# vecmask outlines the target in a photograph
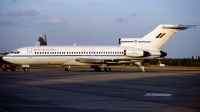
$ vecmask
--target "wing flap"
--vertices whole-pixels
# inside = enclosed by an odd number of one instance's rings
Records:
[[[82,63],[87,63],[102,64],[112,64],[117,63],[115,64],[126,63],[130,63],[135,61],[139,61],[138,60],[128,59],[100,59],[86,58],[77,58],[76,61]]]
[[[97,59],[83,58],[79,58],[75,60],[82,63],[103,63],[104,61],[104,59]]]

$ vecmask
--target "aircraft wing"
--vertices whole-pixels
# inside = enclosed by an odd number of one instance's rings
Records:
[[[134,59],[102,59],[88,58],[77,58],[76,61],[82,63],[89,63],[102,64],[106,64],[119,63],[117,64],[124,63],[130,63],[132,62],[130,61]]]

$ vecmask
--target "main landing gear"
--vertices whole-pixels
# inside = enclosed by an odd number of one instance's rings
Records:
[[[65,71],[69,71],[70,70],[70,66],[66,67],[67,66],[63,66],[64,70]]]
[[[111,68],[109,67],[105,67],[104,70],[106,72],[111,72]]]
[[[23,68],[24,72],[28,72],[28,68]]]
[[[101,67],[97,67],[99,66],[95,67],[94,66],[94,71],[97,72],[101,72]]]
[[[94,68],[94,71],[97,72],[101,72],[101,67],[97,66],[91,66],[91,68]],[[111,68],[109,67],[104,67],[104,71],[106,72],[110,72],[111,70]]]

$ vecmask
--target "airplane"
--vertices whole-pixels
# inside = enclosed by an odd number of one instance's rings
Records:
[[[144,67],[141,63],[142,60],[147,59],[158,59],[167,56],[167,53],[161,50],[167,42],[176,32],[190,28],[195,28],[199,25],[178,25],[164,24],[160,24],[152,31],[143,37],[141,38],[119,38],[119,46],[32,46],[19,48],[14,50],[10,53],[4,56],[3,59],[8,62],[20,65],[35,65],[33,64],[40,65],[38,64],[45,65],[61,65],[65,71],[69,71],[70,66],[91,66],[96,72],[100,72],[103,67],[103,71],[110,72],[111,70],[111,65],[131,64],[135,65],[143,72],[145,72]],[[28,68],[24,67],[23,70],[28,72]]]

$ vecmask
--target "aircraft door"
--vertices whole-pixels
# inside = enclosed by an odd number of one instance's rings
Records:
[[[27,56],[28,58],[32,58],[32,48],[27,48]]]

